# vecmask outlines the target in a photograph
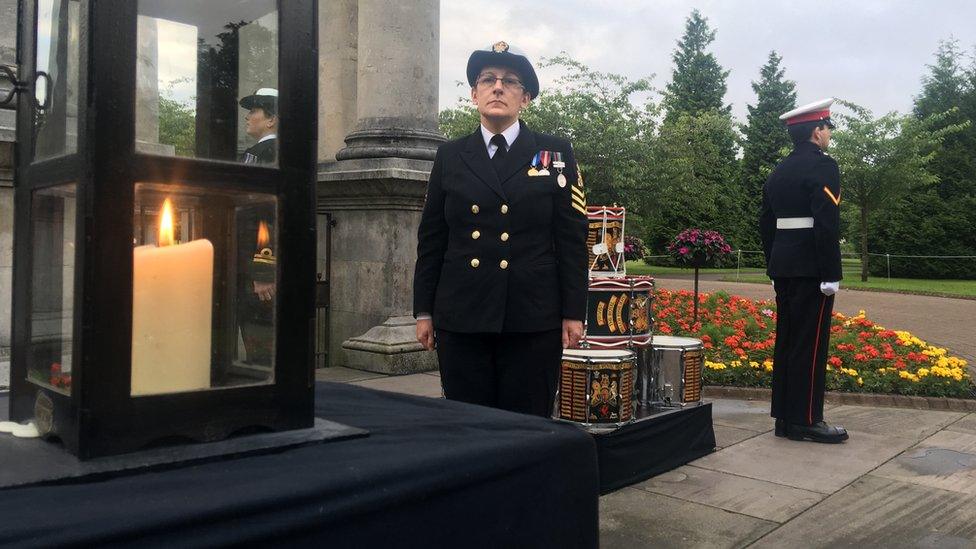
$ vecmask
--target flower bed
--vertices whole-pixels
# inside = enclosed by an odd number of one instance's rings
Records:
[[[976,398],[976,386],[966,370],[967,361],[950,355],[947,349],[932,346],[907,332],[887,329],[867,319],[864,310],[849,318],[837,313],[833,314],[827,363],[826,388],[832,391],[863,392],[962,398]],[[704,376],[705,384],[753,387],[771,387],[776,316],[775,302],[755,301],[720,292],[699,295],[699,323],[691,324],[693,297],[692,292],[660,290],[656,293],[655,312],[655,333],[700,338],[704,344],[706,357]]]

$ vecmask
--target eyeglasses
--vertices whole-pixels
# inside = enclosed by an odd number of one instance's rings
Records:
[[[515,90],[524,89],[523,83],[518,79],[510,77],[499,77],[487,74],[479,77],[476,82],[478,86],[483,89],[487,89],[495,86],[496,81],[501,81],[504,89],[509,90]]]

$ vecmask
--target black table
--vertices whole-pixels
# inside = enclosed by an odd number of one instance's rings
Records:
[[[596,547],[598,543],[598,505],[599,477],[594,439],[571,425],[456,402],[377,391],[344,384],[321,383],[316,390],[316,416],[369,430],[369,437],[288,449],[274,454],[247,457],[75,483],[0,490],[0,545],[124,545],[185,547],[236,544],[314,545],[324,547]]]

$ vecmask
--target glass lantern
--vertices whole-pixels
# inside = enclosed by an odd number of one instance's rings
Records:
[[[18,142],[21,149],[16,180],[11,420],[34,421],[40,433],[83,459],[127,452],[172,441],[212,441],[244,433],[305,428],[313,424],[315,235],[314,198],[317,68],[316,2],[312,0],[35,0],[22,2],[20,75],[31,75],[29,92],[18,95]]]

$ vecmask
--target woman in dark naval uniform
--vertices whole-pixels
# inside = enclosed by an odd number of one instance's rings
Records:
[[[480,113],[481,125],[470,135],[442,145],[436,154],[418,234],[418,254],[414,283],[414,311],[418,340],[427,350],[437,349],[443,388],[446,398],[542,416],[551,415],[562,349],[575,346],[581,336],[586,303],[587,273],[585,196],[571,146],[567,140],[534,132],[519,120],[519,114],[539,92],[539,81],[529,60],[505,42],[471,53],[466,70],[472,100]]]

